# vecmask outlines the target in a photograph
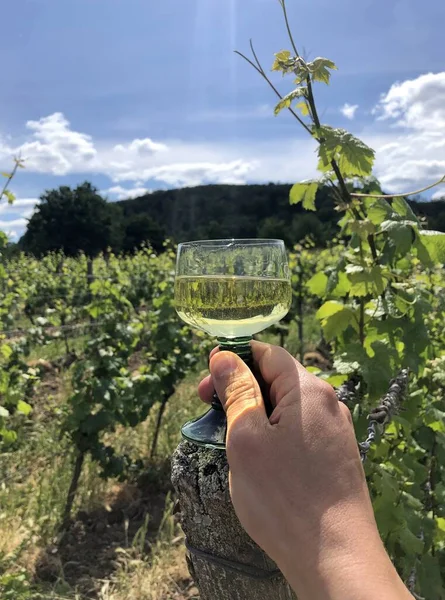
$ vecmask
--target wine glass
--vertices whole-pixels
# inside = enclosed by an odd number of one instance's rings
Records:
[[[175,307],[180,318],[188,324],[217,338],[220,349],[233,351],[251,365],[252,357],[250,343],[252,336],[280,321],[289,311],[292,299],[290,276],[286,250],[283,240],[251,239],[226,239],[183,243],[178,246],[175,286]],[[211,409],[203,416],[185,424],[182,429],[183,438],[196,444],[224,450],[227,424],[224,411],[215,393]]]

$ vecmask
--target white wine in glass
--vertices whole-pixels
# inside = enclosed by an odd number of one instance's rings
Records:
[[[282,319],[288,313],[290,298],[290,287],[288,279],[281,279],[240,276],[205,276],[179,276],[176,281],[176,308],[180,317],[190,325],[201,329],[215,337],[234,338],[251,336],[267,328]]]
[[[280,321],[287,313],[291,305],[292,295],[287,256],[284,244],[281,240],[238,240],[232,239],[191,242],[179,245],[175,286],[175,305],[180,318],[193,327],[200,329],[217,338],[221,349],[231,350],[248,362],[251,358],[250,341],[253,335]],[[194,443],[224,449],[226,422],[219,400],[215,398],[212,409],[204,416],[185,425],[182,430],[183,436]]]

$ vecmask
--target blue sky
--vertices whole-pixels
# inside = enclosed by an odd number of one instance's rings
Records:
[[[20,151],[28,163],[12,185],[19,201],[12,207],[0,206],[0,227],[16,237],[22,233],[38,196],[47,188],[90,180],[112,200],[154,189],[213,182],[294,181],[313,176],[316,162],[311,141],[286,114],[273,117],[274,98],[265,84],[232,50],[248,51],[248,40],[252,37],[264,67],[271,68],[273,53],[289,47],[278,0],[65,0],[15,0],[2,5],[3,32],[0,41],[3,86],[0,101],[0,168],[6,170],[12,154]],[[442,0],[384,0],[288,0],[289,15],[299,47],[308,57],[325,56],[335,61],[339,67],[329,88],[319,85],[316,91],[323,121],[352,130],[377,150],[377,173],[388,190],[414,189],[445,174],[445,46],[442,41],[445,5]],[[292,80],[273,79],[285,94],[292,89]]]

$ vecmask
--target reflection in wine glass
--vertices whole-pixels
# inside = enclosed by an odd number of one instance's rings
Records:
[[[250,341],[253,336],[281,320],[289,310],[292,298],[288,261],[284,243],[280,240],[229,240],[220,240],[191,242],[179,245],[175,285],[175,307],[181,319],[193,327],[198,328],[217,338],[221,349],[234,351],[248,363],[251,358]],[[185,425],[182,429],[183,436],[190,441],[207,446],[225,449],[226,419],[219,400],[215,397],[211,410],[202,417]]]

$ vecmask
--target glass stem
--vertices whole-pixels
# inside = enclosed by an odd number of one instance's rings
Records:
[[[250,367],[252,366],[253,362],[253,358],[252,351],[250,343],[253,338],[250,335],[245,337],[233,338],[227,338],[219,337],[218,339],[219,349],[222,351],[230,351],[236,354]]]

